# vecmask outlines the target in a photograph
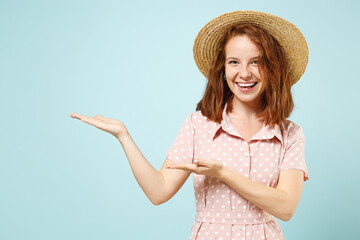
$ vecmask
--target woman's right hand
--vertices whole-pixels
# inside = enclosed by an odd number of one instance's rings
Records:
[[[107,118],[100,115],[96,115],[92,117],[87,116],[76,113],[72,113],[71,112],[70,117],[79,119],[80,120],[91,125],[95,126],[95,127],[111,134],[120,140],[122,138],[128,134],[128,132],[125,126],[121,121],[114,119]]]

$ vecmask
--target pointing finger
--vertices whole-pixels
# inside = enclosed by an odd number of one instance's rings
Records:
[[[208,166],[208,162],[209,163],[207,160],[199,158],[195,158],[197,159],[194,159],[194,163],[198,164],[199,165]]]
[[[172,165],[171,168],[176,169],[187,170],[194,171],[196,168],[197,167],[192,164],[178,164],[176,165]]]

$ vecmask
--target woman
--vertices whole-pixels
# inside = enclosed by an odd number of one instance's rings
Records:
[[[167,158],[159,172],[154,169],[138,149],[124,125],[118,120],[110,119],[97,115],[93,118],[75,113],[69,115],[111,133],[119,140],[123,147],[137,181],[152,203],[157,205],[166,202],[179,190],[191,173],[193,173],[196,207],[196,215],[190,239],[285,239],[282,231],[274,216],[284,221],[290,220],[294,213],[299,202],[304,181],[309,178],[304,156],[305,139],[301,127],[287,119],[294,107],[290,87],[298,81],[305,70],[308,58],[308,50],[306,42],[300,31],[289,22],[276,16],[256,11],[237,11],[222,15],[212,20],[201,29],[194,43],[194,58],[200,70],[209,81],[202,100],[197,104],[197,111],[188,115],[173,144],[166,154]]]

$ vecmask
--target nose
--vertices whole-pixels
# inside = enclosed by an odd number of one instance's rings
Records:
[[[244,79],[248,79],[251,78],[251,70],[250,72],[247,65],[241,65],[243,66],[239,66],[239,74],[240,78]]]

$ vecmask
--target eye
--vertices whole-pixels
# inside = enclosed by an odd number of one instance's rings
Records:
[[[258,60],[254,60],[253,62],[252,60],[252,64],[258,65],[256,64],[258,64]]]
[[[234,60],[230,60],[229,63],[230,64],[237,64],[238,62]]]

